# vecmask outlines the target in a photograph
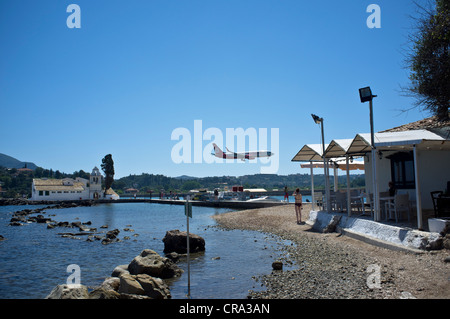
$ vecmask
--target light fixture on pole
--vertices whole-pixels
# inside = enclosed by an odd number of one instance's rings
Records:
[[[324,131],[323,123],[324,119],[314,114],[311,114],[311,115],[313,119],[316,124],[321,124],[321,128],[322,146],[322,155],[324,163],[325,182],[326,196],[327,210],[330,210],[330,190],[329,186],[328,169],[328,164],[324,155],[325,155]]]
[[[374,214],[375,220],[380,220],[379,199],[377,180],[376,167],[376,149],[374,139],[373,111],[373,105],[372,101],[374,97],[378,97],[375,95],[373,95],[370,87],[359,88],[359,92],[361,103],[369,102],[370,114],[371,143],[372,153],[372,169],[373,191],[374,209],[375,213]]]

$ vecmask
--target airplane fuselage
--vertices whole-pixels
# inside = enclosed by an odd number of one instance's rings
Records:
[[[231,152],[231,151],[227,149],[227,152],[223,152],[216,144],[212,144],[214,145],[214,150],[212,154],[213,155],[219,158],[228,159],[240,159],[243,161],[248,160],[252,160],[256,158],[265,157],[270,157],[274,155],[274,153],[270,151],[262,151],[240,152]]]

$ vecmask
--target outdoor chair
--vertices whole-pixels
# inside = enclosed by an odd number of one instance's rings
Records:
[[[343,211],[347,204],[346,199],[346,193],[342,192],[336,192],[335,195],[334,205],[336,211]]]
[[[359,190],[350,190],[350,206],[351,204],[350,210],[352,210],[354,206],[355,207],[357,208],[358,213],[362,211],[363,215],[364,213],[364,205]]]
[[[410,208],[409,195],[407,194],[396,194],[393,202],[386,202],[385,206],[386,210],[386,220],[389,212],[389,216],[392,208],[394,210],[395,218],[395,219],[397,223],[399,218],[399,214],[402,210],[407,212],[408,221],[410,221]]]
[[[389,191],[382,191],[384,192],[379,192],[379,197],[380,199],[379,204],[379,208],[381,215],[383,212],[383,203],[384,205],[384,213],[386,217],[386,221],[388,218],[388,212],[386,208],[386,204],[389,201],[383,200],[380,198],[385,198],[390,197]]]
[[[370,210],[370,216],[373,217],[374,212],[373,208],[374,206],[373,197],[373,193],[370,193],[365,195],[366,197],[366,202],[369,206]],[[365,209],[364,210],[365,212]]]
[[[323,196],[322,192],[314,192],[314,199],[315,201],[317,206],[323,206]]]

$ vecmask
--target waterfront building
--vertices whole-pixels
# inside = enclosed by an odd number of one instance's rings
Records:
[[[37,179],[33,179],[32,186],[32,193],[31,200],[36,201],[47,200],[51,201],[66,200],[79,200],[102,199],[119,199],[119,196],[112,189],[108,189],[105,195],[105,190],[102,189],[102,176],[98,168],[94,167],[90,176],[89,180],[78,177],[75,179],[70,178],[58,179],[41,178]]]
[[[447,166],[450,161],[450,121],[438,121],[436,116],[404,125],[380,132],[374,133],[372,146],[372,137],[370,133],[359,133],[352,139],[335,139],[325,145],[326,149],[324,155],[320,144],[306,144],[291,161],[310,162],[319,161],[334,162],[340,159],[345,159],[345,163],[340,167],[347,167],[347,173],[350,166],[350,158],[364,157],[366,203],[370,204],[371,214],[375,221],[392,219],[397,222],[401,219],[416,220],[416,227],[421,230],[431,217],[448,217],[450,210],[450,171]],[[330,196],[330,207],[324,208],[328,211],[345,211],[351,216],[353,204],[360,206],[361,211],[365,211],[361,195],[352,195],[348,185],[346,195],[342,196],[335,194]],[[339,207],[332,202],[338,202],[338,196],[341,197]],[[389,192],[392,184],[393,194]]]

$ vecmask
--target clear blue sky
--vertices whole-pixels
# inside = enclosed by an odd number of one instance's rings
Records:
[[[0,0],[0,152],[44,167],[69,173],[81,169],[89,171],[95,166],[99,166],[104,155],[111,153],[115,162],[116,178],[144,172],[172,176],[186,175],[201,176],[241,175],[259,173],[261,164],[174,164],[171,158],[171,150],[177,142],[170,139],[173,130],[181,126],[194,132],[194,120],[202,120],[204,130],[215,126],[225,133],[226,128],[268,128],[279,128],[279,174],[309,173],[290,160],[305,143],[320,143],[320,127],[311,120],[311,112],[325,118],[325,141],[342,138],[352,138],[358,133],[370,133],[368,104],[360,104],[358,88],[370,85],[377,96],[374,102],[375,131],[379,131],[430,116],[416,109],[405,113],[398,112],[411,107],[414,101],[399,94],[400,86],[408,84],[408,70],[404,68],[403,51],[407,50],[407,37],[413,23],[409,15],[416,15],[412,1],[402,0],[345,0],[341,1],[255,0],[135,0],[131,1],[53,0],[26,1]],[[381,29],[368,29],[366,7],[373,2],[381,7]],[[81,29],[69,29],[66,24],[68,5],[74,3],[81,7]]]

